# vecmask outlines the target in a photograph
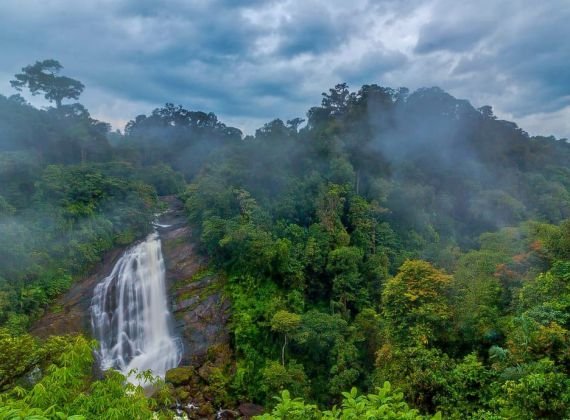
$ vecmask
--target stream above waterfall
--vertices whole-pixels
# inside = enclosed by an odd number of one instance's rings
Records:
[[[160,237],[155,231],[142,242],[126,250],[113,268],[112,272],[95,287],[94,294],[91,305],[91,322],[94,335],[100,344],[99,356],[102,369],[115,368],[127,376],[132,369],[140,371],[150,370],[155,376],[164,377],[166,371],[179,365],[182,355],[182,345],[180,340],[174,336],[171,326],[171,315],[168,309],[165,280],[165,269]],[[129,378],[132,382],[137,382],[134,378]]]

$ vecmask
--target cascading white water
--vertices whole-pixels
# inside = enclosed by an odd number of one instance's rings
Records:
[[[178,365],[182,354],[180,342],[172,334],[165,290],[165,271],[160,239],[156,232],[149,235],[145,241],[127,250],[115,265],[110,275],[101,281],[95,288],[91,309],[91,317],[94,336],[99,341],[101,365],[103,369],[116,368],[126,375],[134,368],[140,371],[149,370],[156,376],[164,377],[166,371]],[[132,377],[128,379],[137,382]]]

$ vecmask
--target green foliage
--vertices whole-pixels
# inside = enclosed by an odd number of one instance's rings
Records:
[[[389,382],[385,382],[383,386],[376,389],[375,393],[364,395],[359,395],[355,387],[349,392],[342,392],[343,398],[339,409],[335,406],[331,411],[321,411],[315,405],[307,404],[300,398],[292,399],[288,390],[282,391],[281,396],[276,398],[277,404],[271,413],[255,417],[260,420],[287,419],[295,420],[308,419],[339,419],[346,420],[369,419],[385,419],[389,420],[404,419],[412,419],[416,420],[430,418],[435,420],[442,418],[440,413],[433,416],[423,416],[416,410],[411,408],[404,402],[402,393],[393,391]]]
[[[271,414],[266,414],[254,418],[261,420],[286,419],[294,420],[315,419],[319,419],[323,417],[316,405],[310,404],[306,404],[302,399],[298,398],[292,399],[288,390],[283,390],[280,397],[275,397],[278,403]]]
[[[80,165],[49,165],[44,169],[36,182],[31,207],[21,210],[15,216],[0,219],[0,233],[4,240],[0,242],[0,302],[0,323],[13,322],[18,316],[25,328],[28,322],[21,316],[32,318],[39,317],[52,300],[72,286],[74,277],[83,274],[101,260],[103,253],[116,246],[128,244],[150,231],[150,223],[157,206],[156,194],[153,188],[135,179],[134,169],[127,167],[122,169],[134,179],[125,179],[111,175],[119,169],[116,165]]]
[[[451,309],[446,295],[452,278],[424,261],[407,260],[401,267],[398,275],[388,281],[385,287],[382,298],[383,313],[389,325],[390,331],[395,340],[401,343],[414,343],[424,345],[444,338],[444,332],[451,316]]]
[[[507,257],[499,253],[486,250],[474,250],[465,254],[459,259],[452,286],[453,292],[453,304],[456,309],[456,321],[460,332],[466,340],[474,342],[492,342],[496,337],[499,331],[499,324],[501,309],[501,300],[502,288],[499,280],[495,275],[497,266],[508,261]]]
[[[353,305],[359,309],[365,306],[368,300],[364,283],[359,270],[362,263],[363,253],[359,248],[353,247],[339,247],[330,252],[328,259],[327,270],[333,278],[332,285],[333,298],[339,302],[342,307],[346,312],[348,305]]]
[[[61,105],[63,98],[77,98],[83,86],[57,74],[62,66],[50,60],[25,68],[13,83],[54,100],[58,109],[36,110],[19,96],[0,97],[0,322],[0,386],[5,387],[0,417],[30,416],[84,418],[148,418],[162,406],[114,373],[93,383],[90,370],[90,344],[83,339],[53,338],[42,344],[24,333],[31,322],[112,248],[127,245],[149,232],[151,218],[158,209],[156,194],[182,195],[193,235],[215,270],[227,279],[223,291],[232,302],[230,329],[235,365],[209,366],[207,393],[220,405],[249,400],[272,406],[272,395],[282,392],[274,411],[264,418],[418,418],[440,412],[452,418],[567,418],[570,357],[570,219],[570,146],[553,138],[531,137],[512,123],[496,119],[489,106],[478,109],[435,88],[410,91],[367,84],[354,93],[343,83],[323,94],[322,104],[309,110],[304,128],[301,119],[273,120],[243,139],[241,131],[220,122],[215,115],[168,104],[127,123],[124,135],[95,120],[81,104]],[[370,391],[385,384],[368,396],[346,391],[355,387]],[[394,393],[386,380],[402,391]],[[303,400],[292,399],[286,388]]]
[[[9,385],[17,378],[30,371],[33,366],[39,362],[36,340],[31,336],[27,334],[21,335],[15,335],[6,329],[0,328],[0,390],[4,389]]]
[[[399,347],[386,344],[377,351],[375,378],[375,383],[382,383],[388,380],[403,391],[409,401],[416,407],[427,412],[433,412],[437,406],[440,395],[445,392],[453,365],[453,361],[448,355],[437,349],[421,347]]]
[[[303,366],[293,361],[291,361],[285,366],[278,362],[273,361],[269,361],[266,365],[262,372],[262,382],[266,395],[274,395],[285,389],[289,389],[296,395],[305,395],[308,390],[308,381],[304,371]]]
[[[30,65],[23,68],[21,73],[15,75],[15,80],[11,80],[11,86],[21,91],[23,87],[27,87],[33,95],[40,93],[44,93],[45,98],[51,102],[55,101],[58,108],[61,107],[62,100],[66,98],[77,99],[84,89],[84,85],[80,82],[71,78],[57,75],[63,67],[58,61],[51,59],[38,61],[34,65]]]
[[[490,400],[492,395],[491,383],[495,378],[496,373],[487,368],[477,357],[476,354],[469,354],[450,371],[445,385],[445,389],[438,398],[438,405],[442,412],[451,418],[465,418],[478,411],[489,407]]]
[[[506,418],[530,419],[541,418],[554,419],[567,417],[570,413],[570,380],[567,375],[557,372],[551,361],[545,359],[526,367],[525,371],[520,378],[508,380],[502,385],[501,391],[495,398],[492,403],[497,405],[500,414]]]
[[[154,187],[158,195],[162,196],[165,195],[175,195],[183,192],[185,185],[184,178],[181,173],[175,171],[169,166],[163,163],[145,168],[140,171],[139,178],[145,183]]]
[[[567,366],[567,300],[533,284],[539,273],[562,267],[551,287],[561,289],[566,269],[555,262],[566,256],[565,223],[555,227],[565,216],[569,201],[565,162],[559,156],[570,156],[568,146],[554,140],[530,139],[516,127],[499,121],[487,110],[477,110],[438,89],[423,89],[413,93],[370,85],[352,93],[342,83],[324,94],[321,106],[310,109],[305,129],[275,119],[239,144],[226,145],[194,179],[184,194],[189,220],[200,237],[201,247],[229,277],[228,290],[232,303],[232,336],[236,350],[237,368],[233,383],[237,395],[268,404],[270,395],[288,387],[295,372],[303,372],[306,378],[297,394],[312,402],[329,406],[339,401],[342,392],[354,386],[369,389],[387,379],[402,389],[404,400],[426,413],[440,409],[451,416],[502,416],[491,402],[504,384],[503,372],[547,354],[561,366]],[[288,399],[300,416],[310,417],[317,406]],[[527,186],[510,182],[520,176],[528,177]]]
[[[95,418],[122,419],[126,418],[151,419],[157,407],[157,401],[146,397],[143,388],[125,382],[125,377],[113,370],[107,372],[104,379],[91,382],[94,343],[80,336],[48,341],[45,348],[31,354],[36,355],[53,351],[54,347],[58,348],[58,355],[45,358],[46,361],[51,357],[54,362],[43,369],[43,376],[29,390],[18,386],[13,388],[8,392],[0,395],[0,419],[28,418],[47,419],[84,419]],[[159,390],[162,385],[147,373],[140,373],[136,377],[143,382],[151,383]]]

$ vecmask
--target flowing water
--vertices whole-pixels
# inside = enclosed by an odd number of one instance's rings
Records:
[[[102,369],[114,368],[126,375],[134,368],[140,371],[149,370],[156,376],[164,377],[166,371],[179,365],[182,351],[180,341],[173,335],[171,327],[171,316],[168,309],[165,287],[165,271],[160,239],[156,232],[149,235],[145,241],[128,249],[116,263],[110,275],[101,281],[95,288],[91,309],[91,318],[94,335],[100,344],[100,360]],[[132,378],[128,380],[138,382]]]

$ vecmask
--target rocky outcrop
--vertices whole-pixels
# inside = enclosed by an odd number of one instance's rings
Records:
[[[228,392],[232,378],[235,372],[235,366],[229,346],[225,344],[218,344],[209,348],[201,366],[184,366],[169,370],[166,374],[165,380],[177,405],[173,407],[186,413],[189,419],[248,419],[263,413],[263,407],[252,403],[235,401]]]
[[[209,348],[229,344],[229,335],[226,326],[229,316],[229,302],[222,293],[224,279],[219,275],[208,271],[206,258],[200,256],[196,249],[195,241],[191,238],[191,231],[187,225],[182,203],[176,197],[167,197],[163,199],[168,205],[168,211],[159,217],[159,230],[162,241],[162,248],[166,266],[166,275],[176,329],[184,344],[184,349],[182,365],[189,365],[200,366],[204,361]]]

